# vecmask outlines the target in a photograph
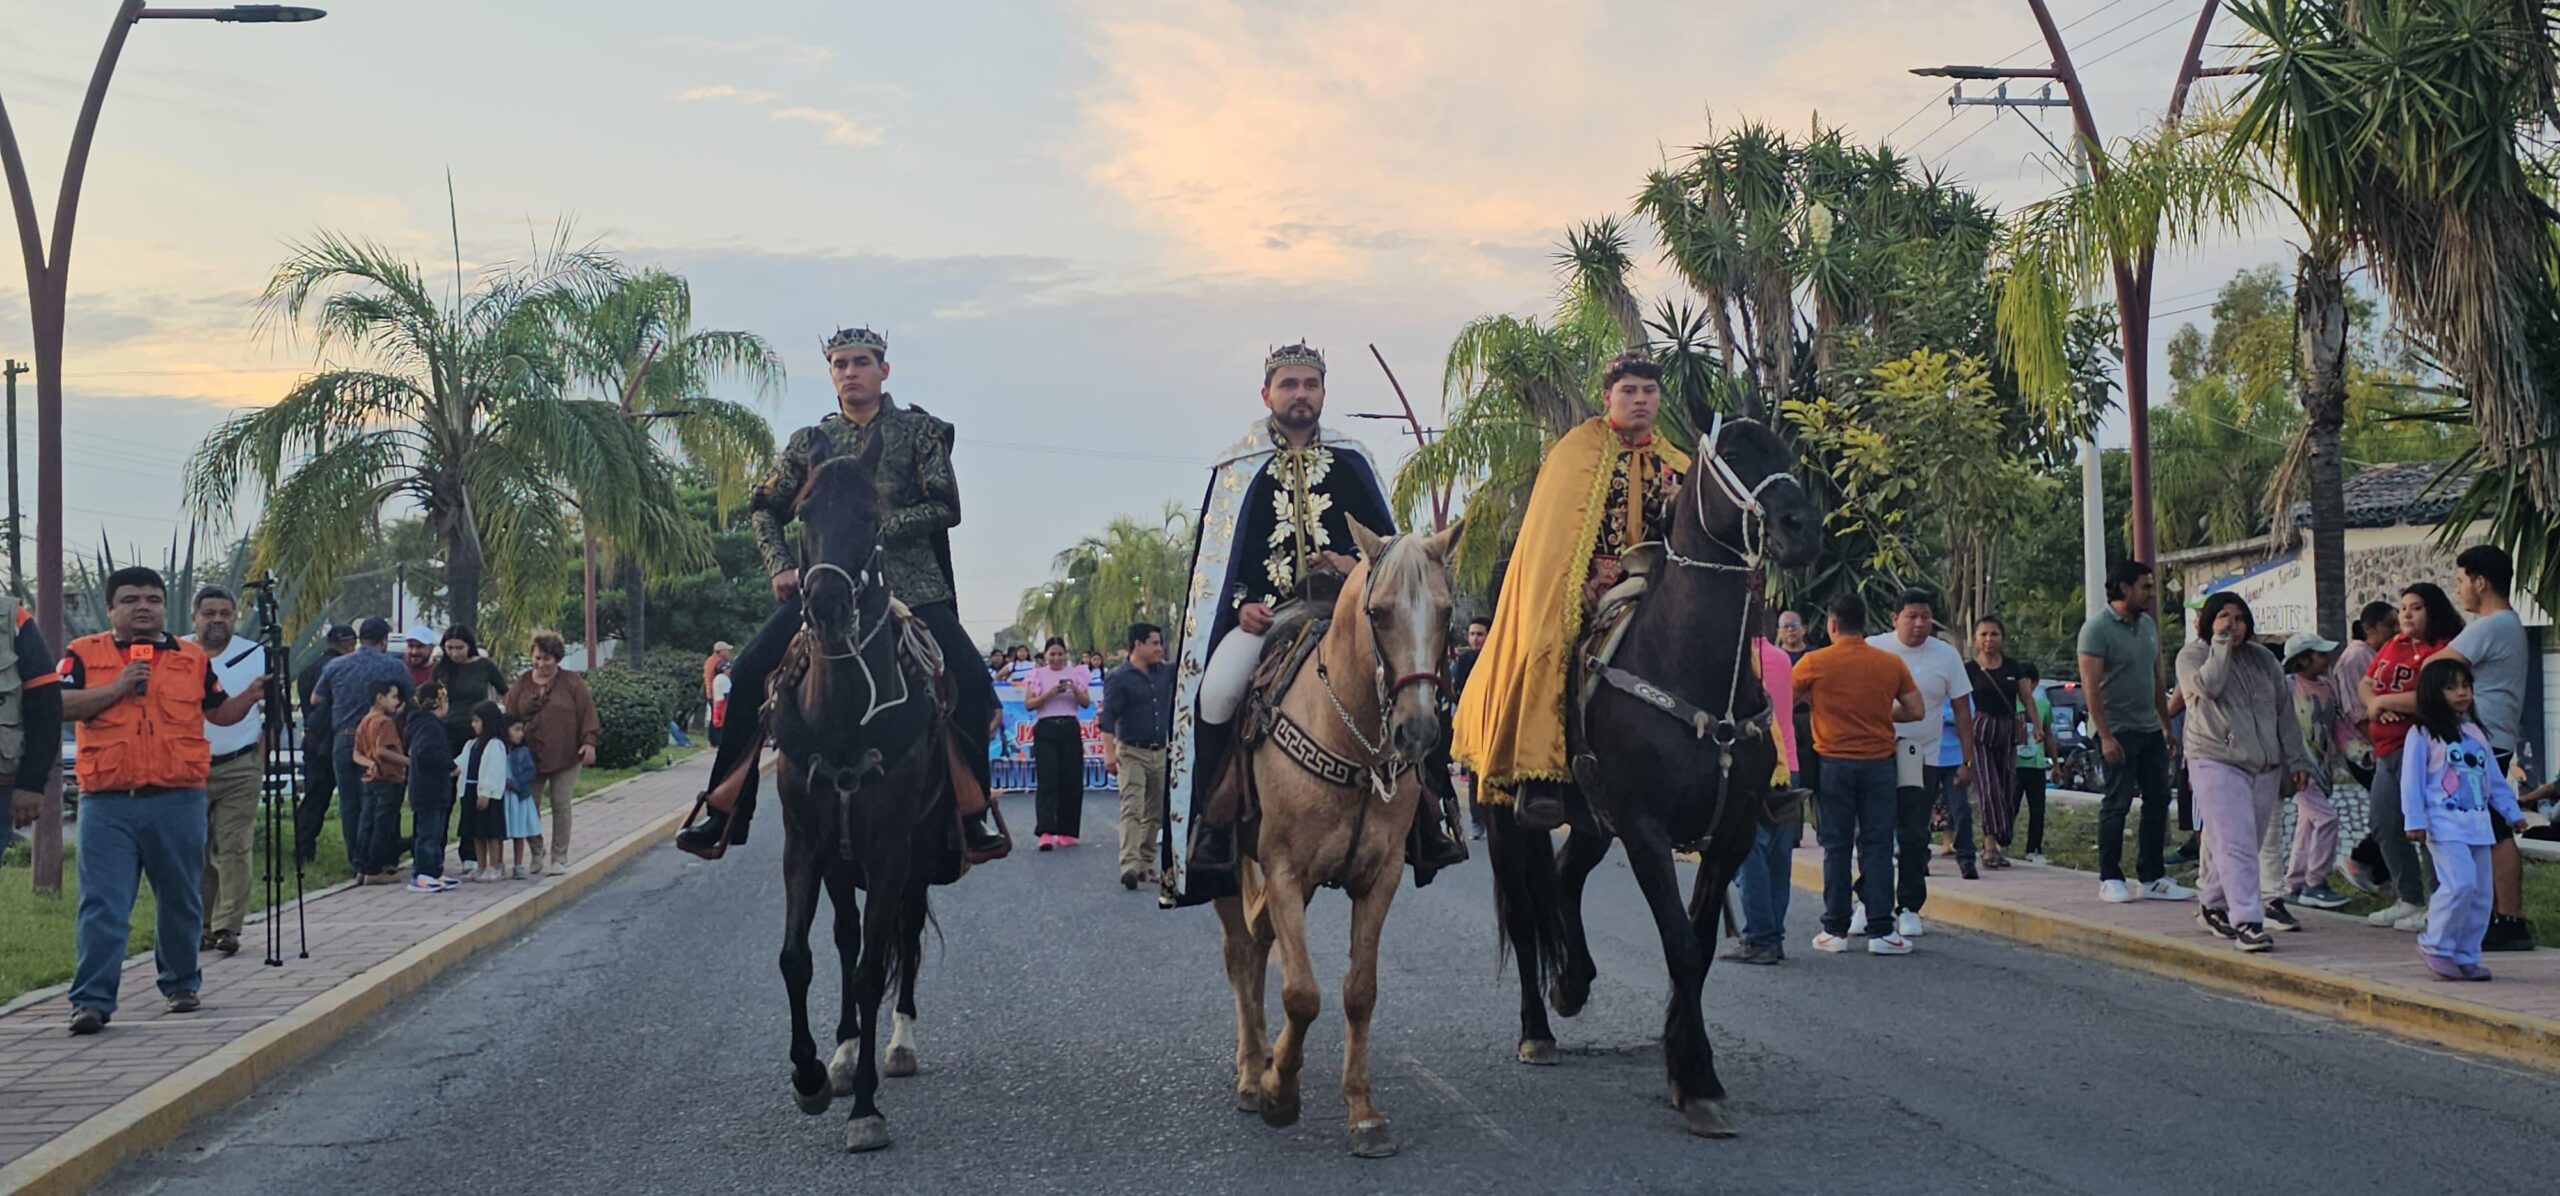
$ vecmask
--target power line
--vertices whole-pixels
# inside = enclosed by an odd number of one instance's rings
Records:
[[[2179,0],[2160,0],[2151,7],[2087,39],[2083,47],[2092,46],[2117,32],[2158,12],[2179,2]],[[2082,67],[2093,63],[2081,63]],[[2137,37],[2136,42],[2144,39]]]
[[[1907,126],[1922,113],[1953,94],[1955,85],[1949,85],[1935,93],[1879,138],[1880,142],[1886,141]],[[2127,0],[2108,0],[2096,9],[2060,27],[2059,32],[2066,32],[2121,4]],[[2041,47],[2044,43],[2040,37],[1993,62],[1995,66],[2006,65],[2021,56]],[[1924,137],[1922,142],[1913,145],[1914,152],[1930,138]],[[1946,126],[1941,125],[1928,136],[1933,137]]]
[[[2081,65],[2085,67],[2094,66],[2128,50],[2148,42],[2162,34],[2191,24],[2193,19],[2182,14],[2170,22],[2136,38]]]

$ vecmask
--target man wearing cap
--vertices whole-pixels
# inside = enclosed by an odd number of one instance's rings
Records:
[[[2340,822],[2329,795],[2345,765],[2347,748],[2361,737],[2350,721],[2341,716],[2336,688],[2329,675],[2340,644],[2309,631],[2292,634],[2284,647],[2283,666],[2288,676],[2293,705],[2312,764],[2305,783],[2294,792],[2295,823],[2290,852],[2286,850],[2280,821],[2272,819],[2260,853],[2261,891],[2310,908],[2332,910],[2344,907],[2350,899],[2330,888],[2326,881],[2337,863]]]
[[[391,625],[379,616],[364,619],[357,631],[358,649],[328,661],[311,695],[315,723],[325,716],[331,735],[331,755],[342,830],[351,867],[359,878],[387,873],[396,865],[400,838],[397,806],[391,808],[391,825],[378,827],[368,824],[363,769],[354,759],[355,730],[372,708],[371,692],[376,681],[395,681],[405,703],[415,691],[405,661],[388,653]]]
[[[778,608],[730,665],[732,709],[762,711],[768,678],[801,625],[800,560],[786,529],[820,448],[851,457],[876,439],[881,447],[877,478],[883,501],[880,571],[896,597],[931,631],[957,691],[950,719],[954,748],[970,775],[953,779],[967,859],[999,859],[1011,846],[990,817],[987,742],[1000,711],[993,684],[958,617],[950,558],[949,531],[961,521],[960,498],[951,459],[955,428],[918,407],[899,405],[883,387],[890,373],[884,337],[868,328],[839,329],[823,346],[838,403],[837,411],[793,434],[771,474],[750,497],[751,518],[772,582]],[[678,847],[704,859],[719,859],[730,844],[745,842],[759,780],[752,759],[766,732],[761,717],[745,713],[722,727],[711,775],[715,783],[697,801],[700,816],[678,835]]]
[[[402,660],[407,669],[411,692],[433,679],[434,669],[434,658],[440,639],[434,630],[423,625],[413,625],[404,634],[405,647]]]
[[[333,737],[328,712],[315,706],[315,694],[323,669],[333,660],[356,651],[357,633],[351,625],[337,624],[327,627],[322,640],[323,653],[311,660],[297,675],[296,686],[302,719],[301,761],[304,777],[303,790],[294,814],[296,860],[308,864],[316,858],[316,846],[335,787],[336,773],[331,751]]]

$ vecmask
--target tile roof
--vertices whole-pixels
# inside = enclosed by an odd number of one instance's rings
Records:
[[[2347,480],[2342,487],[2348,528],[2386,527],[2403,524],[2433,524],[2446,516],[2469,486],[2470,474],[2440,479],[2452,463],[2418,463],[2374,466]],[[2309,504],[2303,501],[2294,505],[2292,515],[2295,525],[2308,527],[2311,519]]]

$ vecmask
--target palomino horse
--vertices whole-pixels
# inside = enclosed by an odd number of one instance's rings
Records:
[[[946,718],[937,694],[938,673],[916,659],[920,652],[878,569],[881,505],[875,475],[881,443],[873,439],[856,455],[820,453],[798,502],[803,554],[803,628],[774,677],[771,717],[784,826],[785,936],[779,960],[791,1007],[792,1086],[798,1106],[809,1115],[822,1114],[839,1095],[854,1098],[845,1145],[851,1152],[879,1149],[892,1141],[876,1102],[879,1008],[893,972],[899,984],[896,1026],[886,1064],[890,1076],[915,1074],[914,995],[930,884],[956,872],[956,821],[940,730]],[[833,1058],[822,1067],[810,1029],[807,998],[814,970],[808,938],[822,890],[831,902],[843,997]]]
[[[1574,748],[1579,800],[1568,799],[1570,832],[1560,861],[1548,832],[1522,830],[1507,806],[1485,808],[1499,919],[1518,962],[1521,987],[1520,1061],[1551,1066],[1560,1060],[1539,987],[1561,1016],[1578,1014],[1597,971],[1585,939],[1581,907],[1583,883],[1618,839],[1654,918],[1673,981],[1663,1038],[1671,1101],[1699,1137],[1733,1136],[1701,1009],[1702,989],[1728,885],[1750,850],[1779,751],[1768,728],[1768,699],[1752,667],[1761,564],[1808,564],[1820,549],[1820,519],[1800,485],[1786,472],[1789,458],[1779,438],[1758,423],[1707,416],[1699,425],[1713,428],[1674,507],[1664,558],[1614,657],[1614,672],[1588,702]],[[1691,844],[1702,855],[1692,896],[1683,908],[1673,851]]]
[[[1237,1105],[1277,1128],[1300,1118],[1300,1075],[1307,1033],[1322,1004],[1306,942],[1306,911],[1316,888],[1329,884],[1343,888],[1352,901],[1351,959],[1342,990],[1346,1029],[1342,1085],[1352,1154],[1378,1158],[1396,1153],[1394,1137],[1371,1099],[1368,1052],[1381,930],[1402,877],[1408,829],[1423,798],[1417,771],[1440,749],[1447,731],[1432,690],[1439,686],[1453,602],[1447,559],[1460,529],[1384,540],[1354,522],[1351,528],[1364,560],[1347,578],[1314,663],[1296,678],[1275,707],[1272,731],[1250,762],[1260,802],[1258,833],[1244,833],[1239,896],[1217,899],[1226,968],[1237,1006]],[[1274,946],[1280,957],[1285,1024],[1275,1044],[1266,1041],[1265,974]]]

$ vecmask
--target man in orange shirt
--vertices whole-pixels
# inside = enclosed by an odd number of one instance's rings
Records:
[[[1854,843],[1859,874],[1857,888],[1872,929],[1867,950],[1876,955],[1909,954],[1910,942],[1894,931],[1893,879],[1896,815],[1895,722],[1915,720],[1923,712],[1919,692],[1908,669],[1898,657],[1866,643],[1867,609],[1856,591],[1845,591],[1829,604],[1830,646],[1807,654],[1794,666],[1793,681],[1797,696],[1809,703],[1813,743],[1819,759],[1819,840],[1824,850],[1823,931],[1813,940],[1814,949],[1834,953],[1847,951],[1851,906],[1851,848]]]

